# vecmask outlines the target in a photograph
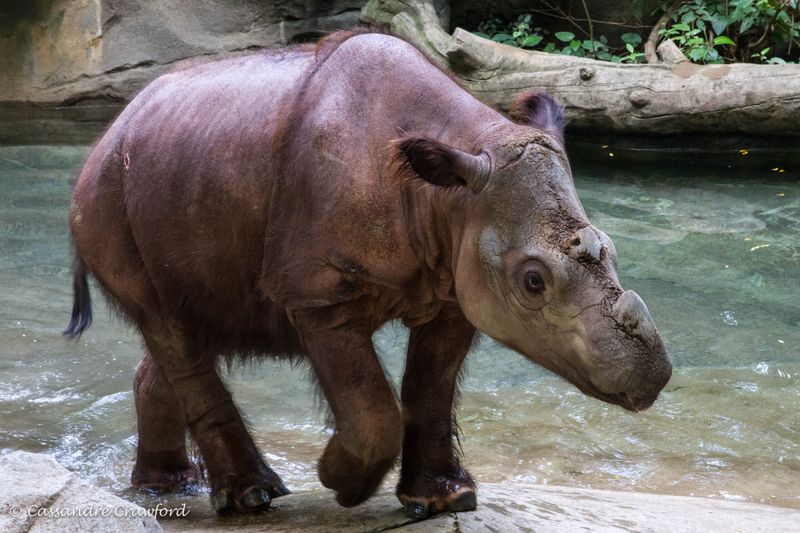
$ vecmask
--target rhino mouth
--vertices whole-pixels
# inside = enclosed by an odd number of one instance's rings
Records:
[[[588,376],[582,372],[571,362],[550,350],[553,359],[531,358],[536,363],[560,376],[573,385],[586,395],[604,402],[619,406],[631,412],[643,412],[652,406],[658,397],[661,390],[661,386],[653,393],[642,396],[627,392],[605,392],[595,385]]]
[[[640,398],[625,392],[615,393],[607,393],[602,391],[590,382],[580,379],[571,379],[567,379],[582,392],[587,395],[611,404],[617,405],[631,412],[641,412],[646,410],[653,405],[658,395],[648,398]]]
[[[567,364],[569,371],[564,373],[558,372],[563,377],[586,395],[614,405],[617,405],[631,412],[641,412],[646,410],[651,407],[658,397],[658,393],[649,397],[644,398],[633,395],[626,392],[617,392],[611,393],[603,391],[579,372],[575,366],[562,359],[563,362]]]

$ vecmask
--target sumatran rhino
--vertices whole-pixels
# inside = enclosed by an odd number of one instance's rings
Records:
[[[75,246],[75,305],[66,336],[77,337],[92,320],[86,274],[92,275],[117,309],[140,330],[147,349],[134,381],[139,441],[131,483],[152,489],[174,490],[198,478],[185,447],[187,429],[196,442],[207,467],[213,505],[219,513],[261,510],[289,491],[257,450],[216,370],[219,358],[238,354],[304,357],[308,360],[335,419],[335,430],[319,462],[319,479],[344,507],[366,501],[402,454],[397,496],[411,517],[476,507],[475,485],[454,451],[453,401],[459,370],[478,329],[570,381],[584,393],[636,412],[650,407],[672,373],[661,339],[641,298],[618,284],[616,251],[608,236],[590,224],[576,194],[564,146],[562,109],[544,94],[521,94],[507,117],[481,103],[402,39],[374,32],[335,33],[319,43],[191,65],[158,78],[134,99],[93,149],[74,187],[69,218]],[[372,335],[384,322],[400,318],[411,332],[399,404],[373,348]]]

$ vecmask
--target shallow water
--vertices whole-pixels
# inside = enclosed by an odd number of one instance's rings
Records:
[[[790,171],[771,170],[766,155],[763,163],[743,173],[732,170],[701,174],[691,167],[680,169],[666,161],[657,170],[593,166],[576,161],[576,185],[592,222],[612,236],[620,254],[622,284],[637,291],[647,302],[676,366],[672,380],[654,407],[638,416],[583,396],[570,385],[485,338],[469,359],[459,414],[466,465],[479,481],[522,480],[531,482],[720,497],[800,508],[800,238],[800,183]],[[77,344],[60,338],[71,307],[71,278],[66,218],[70,183],[88,150],[86,146],[0,147],[0,367],[0,452],[16,449],[53,453],[67,467],[111,490],[142,501],[150,497],[132,493],[128,481],[135,445],[135,424],[131,383],[141,353],[140,342],[130,329],[110,316],[95,289],[96,322]],[[314,465],[329,435],[304,368],[268,360],[259,366],[235,370],[227,379],[261,449],[291,489],[319,488]],[[407,333],[399,326],[388,326],[375,335],[378,348],[395,384],[400,376]]]

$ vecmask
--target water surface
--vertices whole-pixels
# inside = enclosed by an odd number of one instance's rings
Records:
[[[678,167],[667,159],[659,166],[638,169],[628,163],[600,167],[576,161],[576,185],[591,220],[613,238],[618,248],[623,286],[636,290],[646,300],[674,361],[675,375],[657,403],[647,412],[635,415],[586,397],[565,382],[486,338],[469,357],[459,413],[465,464],[479,481],[523,480],[529,482],[718,497],[800,508],[800,238],[800,184],[795,173],[770,165],[768,154],[742,174],[734,168],[701,173],[702,165]],[[128,483],[135,447],[135,422],[131,384],[142,349],[138,337],[110,315],[95,289],[95,323],[76,344],[60,338],[71,308],[71,278],[67,224],[69,185],[89,149],[82,146],[0,146],[0,448],[0,452],[16,449],[52,453],[64,465],[108,489],[140,501],[149,497],[132,493]],[[236,370],[226,377],[261,449],[292,490],[319,488],[314,465],[329,435],[306,369],[268,360],[260,365]],[[392,324],[376,334],[376,345],[396,385],[401,374],[407,332]]]

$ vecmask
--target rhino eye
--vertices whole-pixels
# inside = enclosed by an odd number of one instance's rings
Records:
[[[524,285],[526,290],[531,293],[537,294],[543,292],[545,288],[544,283],[541,276],[537,272],[533,271],[530,271],[525,274],[524,281]]]

